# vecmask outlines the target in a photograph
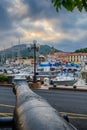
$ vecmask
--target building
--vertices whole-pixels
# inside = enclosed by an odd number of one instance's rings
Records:
[[[69,53],[68,56],[68,61],[70,62],[79,63],[86,62],[87,60],[87,53]]]
[[[72,62],[80,64],[80,63],[85,62],[87,61],[87,53],[75,53],[71,52],[73,53],[67,52],[56,52],[58,53],[50,54],[50,58],[55,58],[60,61],[63,62]],[[47,57],[49,56],[48,54]]]

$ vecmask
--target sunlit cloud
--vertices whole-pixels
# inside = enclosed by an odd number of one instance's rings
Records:
[[[12,2],[12,6],[10,6],[7,10],[11,16],[18,17],[19,18],[26,14],[27,12],[27,6],[22,3],[21,0],[15,0],[13,1]]]
[[[65,51],[73,51],[82,47],[85,47],[87,43],[86,44],[87,38],[87,13],[85,13],[85,11],[80,12],[76,10],[72,11],[74,12],[69,12],[63,9],[62,9],[57,13],[50,0],[46,0],[39,2],[39,0],[15,0],[11,1],[7,0],[2,0],[4,1],[0,1],[0,46],[6,45],[5,46],[9,47],[11,42],[12,42],[15,44],[19,37],[21,39],[21,43],[25,41],[32,41],[35,39],[41,42],[39,43],[41,44],[45,44],[52,45],[53,42],[54,47],[55,47],[61,50],[62,49]]]

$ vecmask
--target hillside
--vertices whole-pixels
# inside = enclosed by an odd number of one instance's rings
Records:
[[[7,58],[18,57],[26,58],[27,57],[33,57],[33,51],[34,53],[33,49],[29,49],[26,44],[19,44],[21,45],[16,45],[10,48],[6,49],[2,51],[0,51],[0,57],[1,57],[5,58],[3,57]],[[47,45],[40,45],[39,54],[44,55],[52,53],[51,52],[51,48],[53,48]],[[59,52],[61,51],[54,48],[55,52]]]
[[[87,48],[82,48],[75,51],[77,53],[83,52],[81,53],[87,53]]]

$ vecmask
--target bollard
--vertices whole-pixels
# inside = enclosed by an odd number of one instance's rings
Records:
[[[48,102],[38,95],[31,90],[28,85],[26,81],[22,79],[23,80],[15,80],[16,84],[15,88],[16,94],[16,104],[14,112],[14,117],[15,129],[20,130],[76,130],[76,128],[72,127],[72,125],[62,118],[59,114]]]

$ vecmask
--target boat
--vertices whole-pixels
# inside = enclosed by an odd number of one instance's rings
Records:
[[[62,73],[58,74],[54,79],[51,79],[51,83],[55,84],[56,85],[62,85],[69,86],[73,86],[74,83],[75,85],[76,81],[77,83],[78,77],[74,76],[73,73],[65,73],[61,74]]]
[[[78,77],[79,77],[77,81],[73,86],[74,87],[87,87],[87,65],[83,66],[80,72]]]
[[[86,83],[85,79],[79,78],[77,82],[74,84],[73,83],[73,87],[87,87],[87,83]]]
[[[59,64],[55,61],[51,60],[47,60],[43,62],[40,62],[37,66],[37,72],[39,76],[43,75],[45,78],[45,76],[51,78],[49,77],[54,77],[61,71],[58,65],[56,64]]]

